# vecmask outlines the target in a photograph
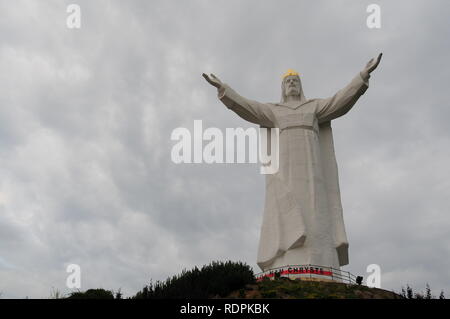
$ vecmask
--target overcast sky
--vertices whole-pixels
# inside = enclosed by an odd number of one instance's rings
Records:
[[[420,291],[429,283],[435,296],[443,289],[450,297],[450,160],[449,94],[450,4],[447,0],[421,1],[336,1],[162,1],[0,0],[0,292],[3,298],[48,298],[54,288],[66,294],[66,265],[74,263],[82,267],[82,291],[90,288],[121,289],[127,297],[134,294],[152,279],[159,280],[214,260],[245,261],[257,271],[256,257],[264,200],[264,178],[257,164],[174,164],[170,159],[172,130],[178,127],[193,128],[193,120],[202,119],[204,127],[256,127],[230,112],[217,98],[216,90],[205,82],[200,73],[213,72],[244,96],[264,102],[280,101],[280,76],[290,67],[300,72],[306,98],[328,97],[347,84],[371,58],[383,51],[383,60],[370,79],[370,88],[349,113],[333,122],[345,224],[350,246],[350,264],[343,269],[367,277],[366,266],[374,263],[381,266],[381,287],[398,291],[407,284]],[[82,6],[81,30],[66,28],[67,7],[72,2]],[[368,29],[366,7],[373,2],[381,5],[381,29]]]

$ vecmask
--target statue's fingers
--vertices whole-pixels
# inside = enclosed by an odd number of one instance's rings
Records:
[[[375,62],[373,67],[374,69],[377,68],[377,67],[379,64],[380,63],[382,54],[380,54],[377,58]]]
[[[383,53],[380,53],[377,59],[378,63],[380,62],[382,57]]]
[[[215,86],[215,82],[212,80],[211,79],[207,74],[202,74],[206,81],[210,84],[214,86]]]

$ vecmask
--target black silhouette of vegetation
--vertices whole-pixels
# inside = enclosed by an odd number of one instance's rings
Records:
[[[184,270],[180,275],[176,275],[163,281],[151,282],[133,297],[135,299],[149,299],[172,298],[208,298],[217,296],[224,297],[236,290],[243,289],[246,285],[255,283],[255,279],[253,271],[250,266],[241,262],[221,262],[215,261],[199,269],[196,267],[188,271]]]
[[[111,291],[103,289],[90,289],[84,292],[74,292],[70,294],[67,298],[68,299],[114,299],[114,293]],[[116,295],[117,299],[121,299],[121,295],[120,290],[119,291]]]
[[[426,285],[426,290],[425,294],[423,293],[414,292],[412,288],[408,285],[406,287],[406,291],[402,286],[401,297],[405,299],[438,299],[432,295],[431,290],[431,289],[428,283]],[[442,290],[438,298],[439,299],[445,299],[444,293]]]

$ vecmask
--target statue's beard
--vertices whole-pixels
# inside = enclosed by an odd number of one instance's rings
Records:
[[[300,95],[300,89],[299,87],[294,85],[289,85],[291,86],[287,86],[286,93],[287,96]]]
[[[300,98],[300,93],[298,89],[294,89],[296,90],[288,90],[287,94],[285,95],[287,96],[296,97]]]

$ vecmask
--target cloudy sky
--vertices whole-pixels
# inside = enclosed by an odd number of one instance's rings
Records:
[[[345,222],[350,246],[350,264],[343,269],[365,277],[367,264],[381,265],[381,287],[398,291],[407,284],[420,291],[429,283],[435,296],[443,289],[450,297],[450,174],[449,79],[450,33],[450,3],[446,0],[422,1],[335,1],[194,1],[122,1],[0,0],[0,265],[0,293],[3,298],[48,298],[53,288],[66,294],[66,266],[73,263],[82,266],[82,291],[91,288],[120,289],[129,297],[148,283],[215,260],[241,260],[255,268],[264,197],[264,178],[257,164],[174,164],[171,160],[171,132],[178,127],[193,128],[193,120],[202,119],[204,127],[256,127],[236,116],[217,100],[216,91],[201,78],[201,72],[213,72],[243,95],[261,101],[277,102],[280,97],[280,75],[289,68],[300,71],[306,98],[328,97],[349,82],[371,58],[383,51],[383,60],[370,79],[370,87],[351,112],[333,122]],[[71,2],[81,5],[81,29],[66,28],[67,7]],[[366,7],[373,2],[381,5],[381,29],[368,29]]]

